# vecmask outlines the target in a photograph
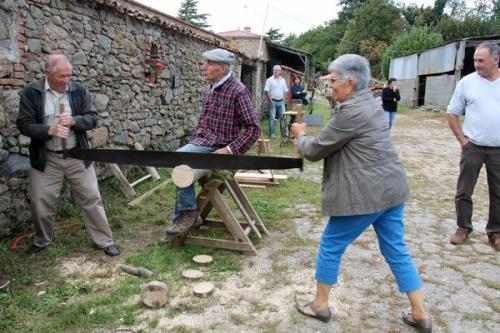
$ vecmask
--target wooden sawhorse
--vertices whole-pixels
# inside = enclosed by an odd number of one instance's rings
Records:
[[[246,254],[256,255],[257,252],[249,237],[249,233],[253,232],[261,239],[263,234],[268,234],[266,227],[250,203],[246,195],[233,177],[235,175],[225,176],[213,171],[210,176],[204,176],[199,181],[202,188],[197,197],[198,211],[200,216],[203,220],[201,227],[216,228],[225,229],[235,240],[228,240],[188,235],[179,235],[172,238],[171,243],[174,247],[183,244],[198,245],[240,251]],[[242,214],[245,221],[240,223],[231,210],[223,195],[224,191],[227,191],[230,197]],[[207,217],[214,208],[221,220],[208,219]]]

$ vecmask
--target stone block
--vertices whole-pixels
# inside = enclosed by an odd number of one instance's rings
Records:
[[[97,148],[95,147],[100,147],[105,146],[109,137],[108,129],[105,127],[100,127],[93,130],[93,135],[91,141],[92,147]]]

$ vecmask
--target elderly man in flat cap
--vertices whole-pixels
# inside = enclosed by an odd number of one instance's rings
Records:
[[[198,124],[188,144],[187,144],[176,151],[183,152],[214,153],[225,154],[243,154],[252,147],[262,132],[251,99],[249,92],[243,84],[235,79],[230,67],[234,62],[235,58],[234,54],[222,49],[213,49],[202,54],[205,61],[202,67],[203,76],[209,81],[209,85],[204,93],[203,98],[202,110]],[[198,215],[194,183],[187,188],[177,189],[178,193],[174,216],[172,225],[167,228],[166,238],[159,243],[164,244],[168,237],[187,233],[191,229],[202,222]]]

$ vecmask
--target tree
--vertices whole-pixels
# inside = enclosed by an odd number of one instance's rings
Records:
[[[273,42],[280,43],[284,37],[284,34],[280,32],[280,28],[273,28],[271,27],[265,34],[269,40],[270,40]]]
[[[295,39],[291,45],[292,47],[306,51],[312,55],[311,62],[317,69],[326,70],[328,65],[334,58],[337,46],[343,35],[345,30],[345,25],[338,22],[338,20],[333,20],[320,26],[311,29],[301,34]]]
[[[428,28],[424,27],[415,27],[410,30],[399,35],[394,42],[384,54],[383,53],[381,64],[381,76],[388,79],[390,59],[393,57],[402,56],[416,51],[430,48],[443,43],[443,39],[441,34],[434,32]]]
[[[181,4],[177,14],[179,19],[186,21],[195,25],[202,28],[207,28],[211,26],[207,22],[207,18],[210,14],[199,14],[197,8],[198,4],[198,0],[182,0]]]
[[[339,5],[341,6],[342,10],[339,12],[338,17],[341,22],[347,22],[353,19],[355,10],[365,3],[369,1],[367,0],[340,0]]]
[[[287,37],[282,40],[282,44],[288,46],[292,46],[293,42],[297,39],[297,35],[293,33],[290,33]]]
[[[405,22],[402,19],[399,10],[387,0],[371,0],[355,10],[354,16],[348,25],[342,40],[338,46],[337,51],[337,55],[348,53],[358,53],[366,55],[360,52],[360,44],[364,41],[373,41],[365,43],[371,44],[375,41],[384,42],[388,45],[392,42],[393,38],[401,32]],[[376,62],[374,58],[372,64]]]

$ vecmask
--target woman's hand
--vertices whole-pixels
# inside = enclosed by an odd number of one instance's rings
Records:
[[[301,136],[306,135],[306,129],[307,127],[305,123],[293,123],[291,127],[291,132],[293,137],[297,137]]]

